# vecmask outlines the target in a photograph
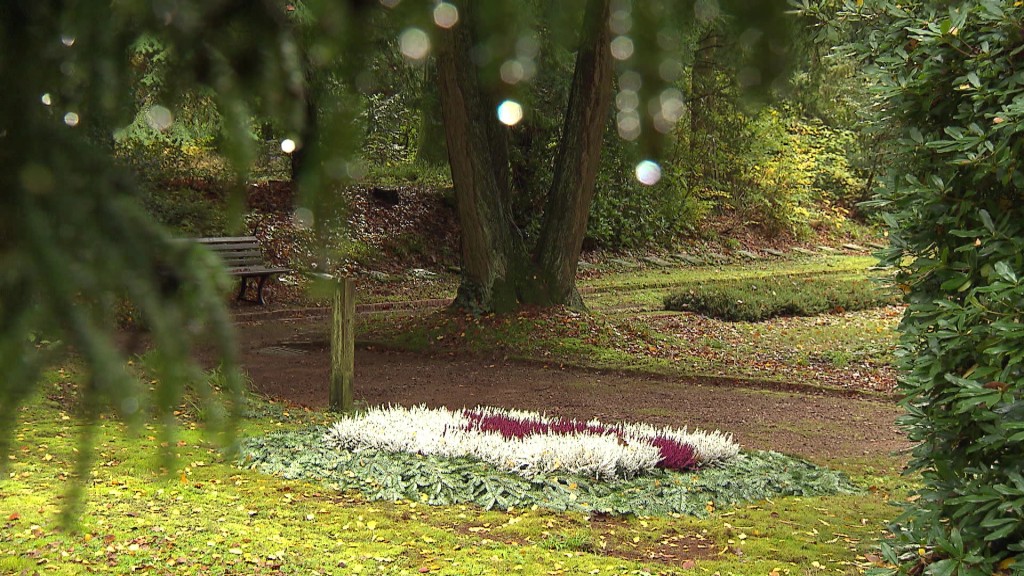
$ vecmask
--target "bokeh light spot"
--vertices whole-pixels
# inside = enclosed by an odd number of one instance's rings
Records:
[[[665,58],[658,67],[659,75],[662,80],[670,84],[683,76],[684,70],[683,66],[678,60],[671,58]]]
[[[626,9],[619,9],[612,12],[609,19],[609,27],[613,33],[620,35],[624,35],[629,33],[632,27],[632,17],[630,11]]]
[[[685,98],[681,91],[675,88],[667,88],[659,95],[660,113],[663,114],[668,121],[673,122],[680,120],[685,112]]]
[[[74,45],[76,41],[76,37],[69,35],[62,35],[61,40],[62,44],[66,47],[70,47]]]
[[[173,123],[174,118],[172,112],[166,107],[159,105],[154,105],[147,110],[146,115],[146,121],[149,126],[155,130],[160,131],[164,131],[170,128]]]
[[[499,121],[508,126],[514,126],[522,120],[523,116],[523,108],[518,102],[511,100],[506,100],[497,107],[497,114]]]
[[[138,411],[139,407],[139,399],[133,396],[129,396],[121,401],[121,409],[124,414],[133,414]]]
[[[80,118],[78,114],[74,112],[67,112],[64,117],[64,121],[68,126],[73,127],[77,126],[80,122]]]
[[[48,93],[44,93],[41,97],[41,101],[45,106],[49,106],[52,105],[52,98],[50,94]]]
[[[309,229],[313,227],[315,218],[313,212],[309,208],[303,207],[298,207],[293,214],[293,220],[296,226],[302,229]]]
[[[297,149],[297,145],[295,141],[291,139],[284,139],[281,143],[280,147],[282,151],[286,154],[291,154]]]
[[[718,19],[721,15],[721,9],[717,0],[698,0],[694,5],[694,15],[699,23],[704,24]]]
[[[671,27],[667,27],[659,30],[656,36],[658,46],[664,53],[677,53],[682,47],[683,41],[679,31]]]
[[[358,181],[364,179],[367,175],[369,170],[367,165],[365,163],[358,161],[350,161],[346,163],[345,169],[347,176],[353,180]]]
[[[641,135],[641,124],[639,114],[634,110],[624,110],[617,114],[616,120],[618,132],[621,138],[628,141],[635,141]]]
[[[436,25],[445,29],[450,28],[458,22],[459,18],[458,10],[456,6],[447,2],[440,2],[434,9],[433,14],[433,18]]]
[[[635,171],[636,177],[640,183],[650,186],[659,182],[661,178],[662,174],[660,166],[655,162],[648,160],[644,160],[638,164]]]
[[[633,111],[637,109],[639,105],[639,96],[635,91],[629,90],[620,90],[616,95],[615,101],[617,109],[621,111]]]
[[[618,36],[610,42],[610,49],[614,58],[618,60],[626,60],[633,56],[634,50],[634,44],[631,38],[627,36]]]
[[[527,34],[519,37],[516,42],[516,53],[521,58],[532,60],[539,55],[541,48],[541,44],[537,36],[531,34]]]
[[[409,28],[402,32],[399,38],[399,44],[402,54],[408,58],[414,60],[422,60],[427,56],[430,50],[430,43],[429,36],[422,30],[418,28]]]
[[[643,83],[641,75],[637,72],[633,70],[627,70],[620,75],[619,82],[620,89],[625,90],[630,90],[634,92],[640,92]]]
[[[505,83],[511,84],[515,84],[523,80],[525,75],[525,68],[519,60],[508,60],[501,65],[500,72],[500,76]]]

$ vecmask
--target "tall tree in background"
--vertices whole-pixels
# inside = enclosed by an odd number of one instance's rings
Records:
[[[713,115],[716,111],[715,105],[721,90],[717,78],[719,66],[719,53],[724,46],[722,36],[715,23],[710,23],[701,34],[698,40],[691,69],[690,94],[690,102],[689,147],[692,162],[702,155],[707,156],[714,143]]]
[[[507,129],[494,114],[500,101],[481,78],[470,53],[478,41],[476,5],[470,2],[456,3],[462,16],[460,23],[443,33],[438,59],[439,86],[452,174],[462,229],[463,275],[455,305],[472,311],[507,311],[522,303],[583,305],[575,286],[575,275],[592,197],[612,88],[612,59],[609,49],[609,0],[588,0],[584,16],[576,65],[557,155],[555,175],[549,192],[540,238],[531,256],[513,219]]]
[[[442,34],[442,42],[437,55],[438,81],[452,178],[455,189],[462,232],[462,279],[456,301],[457,305],[467,309],[485,311],[513,309],[518,299],[518,285],[524,265],[525,246],[512,218],[507,132],[494,114],[499,101],[482,82],[471,56],[477,37],[474,29],[477,5],[468,2],[459,4],[460,22]]]
[[[447,147],[439,93],[438,73],[436,59],[431,58],[423,67],[423,85],[420,96],[419,105],[420,118],[416,159],[421,162],[430,165],[443,165],[448,162]]]
[[[604,136],[610,125],[609,111],[614,89],[613,27],[619,58],[634,80],[627,92],[640,103],[628,111],[644,129],[619,129],[634,139],[640,137],[648,148],[659,148],[658,133],[670,133],[674,121],[664,116],[665,88],[672,88],[664,63],[681,55],[666,48],[683,28],[695,24],[694,6],[704,3],[672,3],[654,0],[633,4],[599,0],[586,0],[582,16],[571,8],[581,3],[566,3],[557,17],[547,13],[549,21],[575,18],[576,54],[568,98],[561,116],[562,128],[554,149],[553,169],[535,242],[528,243],[515,223],[511,200],[517,193],[510,178],[508,129],[494,115],[500,101],[500,84],[487,75],[488,69],[478,61],[495,45],[484,41],[483,11],[492,9],[484,3],[464,0],[453,3],[461,17],[456,25],[440,33],[438,60],[439,93],[444,117],[451,171],[462,229],[462,279],[454,306],[477,312],[512,310],[522,304],[584,306],[574,282],[593,198]],[[736,3],[736,16],[728,20],[728,28],[749,38],[748,70],[763,79],[752,87],[765,91],[785,60],[779,40],[784,27],[779,25],[780,5],[767,1],[753,8]],[[700,22],[720,16],[718,6],[697,11],[714,13]]]
[[[565,117],[555,163],[554,176],[548,196],[544,219],[533,262],[537,268],[534,284],[524,298],[529,304],[564,304],[579,307],[583,304],[575,285],[575,278],[591,204],[612,91],[612,57],[609,47],[611,33],[608,25],[609,13],[609,0],[590,0],[587,5]]]

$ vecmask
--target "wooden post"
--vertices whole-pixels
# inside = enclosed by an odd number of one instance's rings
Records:
[[[339,278],[333,296],[332,334],[331,341],[331,374],[329,407],[332,411],[341,412],[351,411],[353,407],[354,345],[355,302],[353,281],[349,278]]]

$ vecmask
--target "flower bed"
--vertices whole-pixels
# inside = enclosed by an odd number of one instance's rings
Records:
[[[324,440],[331,447],[352,451],[373,450],[410,453],[449,458],[470,457],[527,477],[559,471],[598,478],[630,477],[659,468],[682,471],[725,462],[739,454],[739,446],[730,435],[719,432],[654,427],[642,424],[605,424],[596,420],[585,422],[548,417],[530,412],[485,408],[466,410],[429,409],[421,406],[407,409],[402,407],[374,408],[359,416],[340,420],[325,433]]]

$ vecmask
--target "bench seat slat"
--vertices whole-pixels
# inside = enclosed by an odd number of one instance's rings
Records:
[[[253,268],[266,267],[266,264],[260,261],[252,260],[238,260],[234,261],[224,261],[223,264],[227,269],[246,268]]]
[[[254,236],[243,236],[239,237],[216,237],[198,238],[191,240],[200,244],[212,245],[237,243],[258,244],[258,239]]]
[[[260,268],[267,267],[267,265],[261,261],[255,260],[237,260],[233,261],[224,261],[222,262],[226,269],[230,270],[234,269],[251,268]]]
[[[266,275],[271,274],[281,274],[289,272],[291,271],[286,268],[274,268],[259,266],[244,266],[242,267],[235,267],[227,268],[228,275],[249,277]]]
[[[220,251],[212,251],[220,257],[225,259],[232,258],[236,259],[241,258],[249,258],[257,260],[262,260],[262,253],[257,250],[240,250],[238,251],[232,251],[228,252]]]
[[[239,243],[235,244],[215,245],[202,245],[208,250],[215,253],[229,253],[242,251],[251,252],[260,252],[259,246],[256,244],[244,244]]]

